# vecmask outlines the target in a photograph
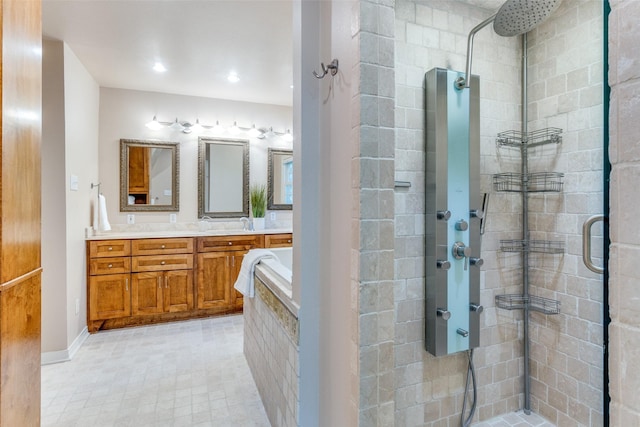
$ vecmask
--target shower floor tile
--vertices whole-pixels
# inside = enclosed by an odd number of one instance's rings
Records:
[[[89,336],[72,361],[42,366],[42,426],[70,427],[133,426],[137,427],[180,426],[199,426],[234,427],[243,426],[266,427],[270,425],[243,353],[243,315],[236,315],[100,332]]]
[[[474,427],[550,427],[557,427],[539,415],[532,413],[529,415],[524,414],[522,410],[515,412],[506,414],[475,424]]]

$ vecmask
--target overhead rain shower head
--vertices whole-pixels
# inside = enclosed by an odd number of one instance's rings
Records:
[[[494,31],[499,35],[507,37],[515,36],[526,33],[534,28],[550,16],[558,6],[562,0],[507,0],[500,8],[497,13],[483,21],[471,30],[468,37],[466,68],[466,72],[464,77],[459,77],[456,81],[456,87],[459,89],[468,88],[470,81],[473,45],[473,38],[478,31],[493,21]]]
[[[561,2],[561,0],[507,0],[500,8],[495,16],[493,23],[494,30],[498,35],[507,37],[519,35],[530,31],[550,16]]]

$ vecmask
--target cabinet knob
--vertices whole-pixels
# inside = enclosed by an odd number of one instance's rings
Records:
[[[232,244],[232,242],[228,242],[228,245],[231,246]]]
[[[163,245],[165,244],[161,245],[161,249],[165,249],[165,245]]]
[[[161,263],[161,265],[165,265],[165,261],[161,261],[160,265]]]
[[[112,246],[108,247],[108,251],[112,251],[114,249],[111,247]]]
[[[108,268],[112,268],[114,266],[112,264],[108,264]]]
[[[287,243],[291,243],[292,241],[293,240],[289,239],[288,238]]]

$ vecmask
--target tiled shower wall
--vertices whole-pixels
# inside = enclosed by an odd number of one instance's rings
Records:
[[[564,1],[550,18],[529,34],[529,123],[529,131],[550,127],[563,128],[562,144],[530,150],[530,172],[556,171],[565,173],[564,188],[560,194],[533,195],[530,199],[530,219],[531,238],[565,242],[564,255],[531,254],[530,294],[561,301],[561,314],[551,316],[532,312],[530,327],[531,341],[532,409],[559,426],[602,426],[603,354],[603,291],[602,276],[589,271],[582,262],[582,225],[589,216],[603,213],[603,13],[601,0]],[[602,244],[601,223],[593,227],[593,247],[597,265],[602,265]]]
[[[532,408],[561,425],[598,425],[601,421],[601,285],[598,278],[581,265],[580,226],[586,217],[601,210],[602,115],[601,104],[602,77],[601,46],[602,34],[600,2],[593,0],[565,2],[550,22],[529,36],[530,86],[529,131],[553,125],[564,129],[564,144],[531,152],[532,171],[557,171],[567,173],[564,193],[531,199],[530,229],[539,230],[530,237],[566,241],[566,254],[532,256],[532,293],[561,300],[563,313],[558,316],[532,315]],[[395,425],[452,425],[459,422],[466,369],[465,354],[436,358],[424,351],[424,73],[434,67],[464,70],[467,34],[470,30],[492,12],[450,2],[417,2],[398,0],[396,4],[396,179],[412,182],[410,190],[396,190],[395,295]],[[521,239],[521,201],[518,194],[492,192],[491,177],[494,173],[520,171],[520,151],[496,147],[495,139],[497,132],[520,129],[520,38],[500,38],[487,27],[475,36],[473,72],[481,77],[481,191],[492,193],[482,249],[482,304],[481,347],[474,353],[479,384],[478,419],[485,419],[522,407],[522,312],[497,309],[494,303],[495,294],[523,292],[520,254],[499,252],[499,239]]]
[[[458,425],[466,376],[466,353],[436,358],[424,350],[424,190],[425,169],[424,156],[424,74],[434,67],[465,70],[467,35],[472,28],[490,15],[488,11],[449,1],[425,2],[398,0],[396,4],[396,179],[411,182],[410,189],[396,189],[395,301],[395,426],[425,426]],[[492,194],[482,246],[482,256],[485,261],[481,276],[481,303],[484,307],[481,328],[481,347],[474,353],[479,386],[478,405],[475,420],[481,420],[518,409],[522,403],[521,365],[522,361],[521,328],[521,313],[497,310],[494,303],[495,294],[521,292],[520,258],[497,252],[499,239],[518,238],[521,227],[520,198],[501,194]],[[480,74],[481,114],[481,192],[491,192],[491,174],[501,172],[519,171],[519,154],[514,152],[497,152],[495,140],[497,132],[520,128],[520,57],[518,39],[499,37],[489,27],[475,36],[473,74]]]
[[[611,426],[640,426],[640,377],[638,373],[638,360],[640,345],[640,329],[639,325],[640,311],[638,284],[640,280],[640,229],[637,214],[640,207],[640,122],[640,56],[638,50],[638,41],[640,37],[640,2],[633,0],[611,1],[609,56],[609,82],[611,86],[610,144],[609,153],[612,165],[611,182],[610,224],[611,228],[610,289],[611,324],[609,328],[611,416]]]

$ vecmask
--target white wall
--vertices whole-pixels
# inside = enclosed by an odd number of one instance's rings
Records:
[[[43,223],[42,254],[43,262],[42,349],[44,362],[63,359],[69,356],[68,350],[86,327],[86,273],[84,227],[90,225],[91,206],[97,192],[91,189],[90,184],[97,181],[98,114],[99,96],[98,85],[70,49],[60,41],[44,41],[43,46],[43,152],[42,160],[43,174]],[[73,192],[70,188],[71,174],[78,177],[78,190]],[[76,300],[80,308],[76,314]]]
[[[235,120],[240,127],[249,127],[255,123],[256,127],[272,126],[275,131],[282,132],[292,127],[292,107],[248,103],[159,93],[107,88],[102,87],[100,93],[99,170],[103,193],[107,199],[108,215],[111,224],[126,224],[127,213],[119,212],[120,138],[180,142],[180,210],[177,214],[177,222],[192,222],[197,220],[197,155],[198,133],[186,134],[166,128],[156,131],[149,129],[144,125],[156,115],[159,121],[189,121],[193,123],[197,119],[203,124],[213,124],[218,120],[221,125],[230,126]],[[239,134],[233,138],[250,139],[250,160],[251,182],[267,183],[267,150],[268,146],[291,149],[291,145],[280,138],[251,139],[245,134]],[[169,223],[169,212],[135,212],[136,223]],[[204,131],[201,136],[216,137],[230,137],[226,134],[217,135]],[[288,213],[277,213],[283,216]]]
[[[84,228],[90,224],[92,203],[97,199],[97,189],[91,189],[91,183],[97,183],[98,132],[99,86],[68,46],[64,47],[64,62],[65,72],[64,76],[65,134],[65,159],[67,184],[72,174],[79,177],[79,191],[67,191],[66,211],[67,231],[67,320],[68,336],[67,345],[68,347],[86,326],[86,248]],[[75,312],[77,299],[80,307],[79,313]]]
[[[66,293],[67,272],[66,267],[66,198],[64,100],[64,67],[63,46],[62,42],[43,41],[42,128],[42,265],[43,269],[42,282],[42,351],[47,352],[65,350],[67,345],[66,310],[67,306]]]

